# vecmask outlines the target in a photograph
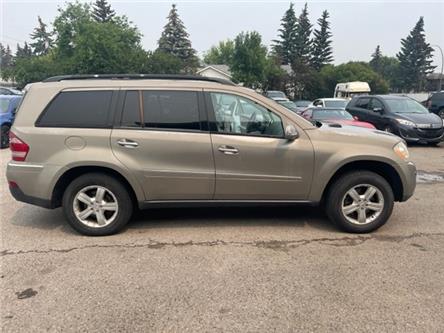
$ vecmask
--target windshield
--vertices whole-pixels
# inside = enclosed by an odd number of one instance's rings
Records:
[[[325,107],[334,107],[345,108],[347,104],[347,101],[345,100],[325,100]]]
[[[308,107],[311,103],[311,101],[298,101],[294,102],[297,107]]]
[[[267,94],[268,97],[279,98],[286,98],[286,96],[283,92],[277,91],[269,91]]]
[[[334,120],[332,119],[341,120],[353,120],[353,118],[351,114],[344,110],[314,110],[313,113],[312,119],[317,120]]]
[[[388,105],[391,111],[391,112],[398,113],[429,113],[429,112],[426,108],[416,101],[409,98],[399,98],[395,99],[385,99],[385,101]]]
[[[10,101],[9,99],[0,99],[0,113],[5,113],[7,112],[9,107]]]

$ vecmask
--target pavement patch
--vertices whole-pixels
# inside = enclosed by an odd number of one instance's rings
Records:
[[[418,184],[432,184],[444,182],[444,172],[427,172],[422,170],[418,170],[416,179]]]

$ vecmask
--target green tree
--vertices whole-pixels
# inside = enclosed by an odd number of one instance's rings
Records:
[[[53,24],[56,35],[56,44],[55,42],[57,59],[61,61],[72,56],[75,46],[74,41],[77,36],[82,34],[85,26],[92,21],[91,10],[90,6],[86,3],[81,3],[77,1],[72,3],[67,3],[65,8],[58,7],[59,14],[55,19]]]
[[[53,54],[49,53],[49,54],[41,56],[36,56],[21,58],[16,59],[16,61],[13,72],[11,78],[13,78],[15,82],[17,82],[18,87],[23,88],[27,83],[40,81],[48,77],[61,74],[64,74],[63,69],[60,68],[59,62],[55,61]]]
[[[380,45],[377,45],[377,46],[374,52],[371,56],[371,59],[369,63],[373,70],[377,72],[377,73],[381,73],[381,64],[382,54],[380,49]]]
[[[0,77],[7,80],[11,77],[11,72],[13,65],[13,56],[10,48],[8,44],[5,48],[0,42]]]
[[[68,59],[69,68],[70,72],[77,73],[133,73],[139,71],[139,65],[146,55],[140,44],[140,34],[136,28],[131,26],[125,18],[117,17],[112,22],[100,23],[93,21],[86,23],[82,26],[82,33],[75,36],[74,41],[75,47],[72,54]]]
[[[245,86],[255,89],[261,88],[265,79],[265,72],[267,64],[267,48],[262,44],[262,40],[260,34],[254,31],[252,32],[240,33],[235,39],[233,62],[230,67],[232,74],[233,80],[241,83]]]
[[[401,50],[397,55],[399,62],[400,78],[402,79],[401,84],[404,91],[421,91],[424,89],[426,80],[426,75],[432,72],[435,67],[432,65],[433,49],[426,41],[424,30],[424,21],[422,16],[420,18],[413,29],[407,37],[401,40]]]
[[[390,91],[395,92],[401,92],[401,86],[400,65],[399,60],[395,57],[382,56],[379,62],[380,62],[379,68],[376,72],[381,75],[384,80],[388,82],[390,89]]]
[[[389,85],[391,91],[395,92],[399,92],[401,87],[400,75],[399,70],[399,62],[397,58],[393,57],[384,56],[381,51],[379,44],[375,50],[371,57],[369,64],[371,68],[383,78]]]
[[[102,23],[105,23],[111,21],[115,15],[115,11],[112,9],[110,4],[108,4],[107,0],[96,0],[93,6],[93,11],[92,15],[95,21]]]
[[[205,64],[222,64],[229,65],[232,63],[234,51],[234,41],[228,39],[228,40],[224,41],[220,41],[217,46],[212,46],[209,51],[205,54],[204,59]]]
[[[278,39],[273,41],[274,42],[273,49],[274,53],[277,57],[281,59],[281,64],[290,64],[295,54],[295,50],[297,30],[297,19],[295,14],[294,7],[293,3],[290,3],[290,7],[285,13],[281,21],[281,28],[277,31],[279,31]]]
[[[177,12],[176,5],[173,4],[168,16],[168,21],[164,28],[164,29],[158,42],[158,47],[159,51],[170,54],[182,60],[183,64],[183,72],[194,72],[198,65],[198,59],[189,39],[189,35],[186,31],[185,27]]]
[[[52,37],[52,33],[47,31],[47,26],[42,20],[40,16],[38,16],[38,26],[35,28],[33,33],[31,33],[30,38],[34,41],[29,45],[32,47],[34,54],[38,56],[47,54],[52,46],[53,42]]]
[[[148,62],[149,56],[143,49],[140,43],[141,35],[136,27],[129,23],[126,17],[115,16],[109,22],[96,22],[91,15],[91,7],[86,4],[77,2],[68,4],[63,8],[59,8],[59,13],[54,22],[54,29],[56,38],[53,51],[44,55],[29,57],[22,57],[17,60],[13,71],[13,75],[16,81],[23,85],[29,82],[41,80],[49,76],[65,74],[120,73],[133,73],[140,72],[144,65]]]
[[[141,68],[144,73],[163,74],[179,74],[182,69],[182,61],[174,55],[160,51],[161,50],[157,50],[153,52],[148,52],[148,56],[144,62]]]
[[[21,47],[18,43],[17,46],[15,57],[16,59],[19,58],[23,58],[30,57],[33,55],[32,50],[28,44],[29,43],[25,42],[23,47]]]
[[[309,64],[311,56],[311,44],[312,42],[310,38],[312,29],[312,26],[309,20],[307,3],[306,3],[298,19],[296,30],[295,46],[293,62],[297,62],[301,64]]]
[[[279,57],[275,56],[271,56],[267,58],[266,65],[264,71],[264,81],[261,86],[261,89],[265,92],[269,90],[277,90],[284,91],[287,89],[287,85],[289,80],[287,73],[281,68],[281,61]]]
[[[317,21],[320,28],[313,30],[314,37],[312,41],[312,47],[311,64],[314,69],[319,70],[323,66],[332,62],[333,60],[332,52],[331,39],[332,35],[330,31],[330,22],[328,21],[329,15],[328,11],[324,10],[321,17]]]
[[[337,83],[343,82],[360,81],[368,82],[373,94],[386,94],[389,90],[389,86],[386,80],[385,80],[371,68],[369,64],[364,62],[349,62],[338,66],[326,65],[321,69],[319,78],[320,82],[319,87],[323,91],[318,91],[319,96],[332,96]]]

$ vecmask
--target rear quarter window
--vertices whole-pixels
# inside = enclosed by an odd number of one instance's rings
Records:
[[[104,128],[109,127],[110,109],[113,91],[71,91],[59,93],[50,103],[43,112],[35,125],[41,127],[68,127],[91,128]]]

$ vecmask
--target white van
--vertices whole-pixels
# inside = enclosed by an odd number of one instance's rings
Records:
[[[343,98],[350,99],[356,95],[369,94],[371,91],[369,84],[367,82],[353,81],[355,82],[338,83],[335,88],[334,94],[333,98]]]

